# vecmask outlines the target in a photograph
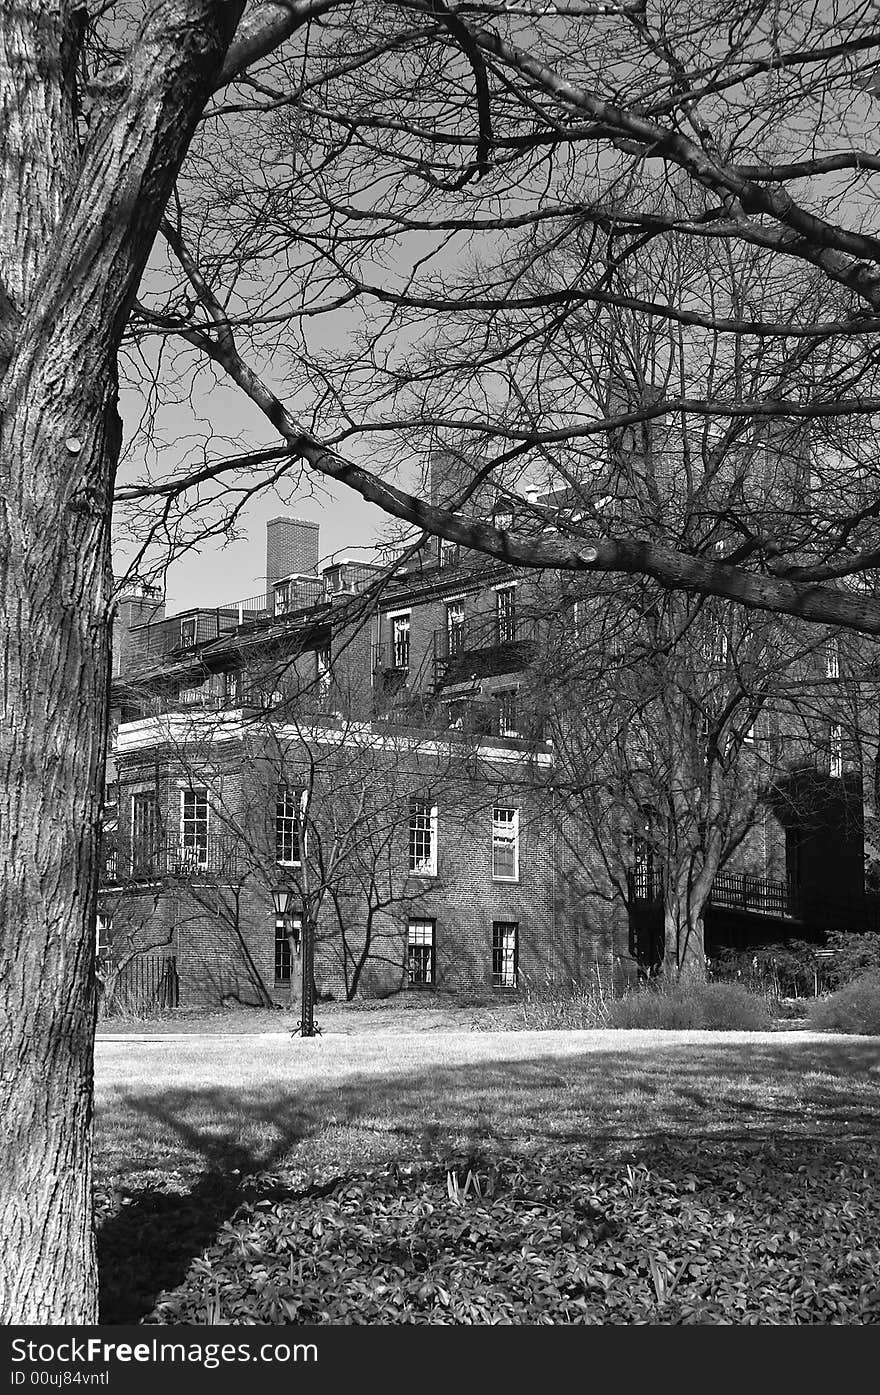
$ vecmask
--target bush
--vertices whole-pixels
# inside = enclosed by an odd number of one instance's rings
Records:
[[[771,1025],[771,1015],[766,999],[751,992],[739,983],[667,984],[659,983],[634,991],[608,1004],[607,1026],[622,1028],[750,1030],[768,1030]]]
[[[812,1001],[809,1008],[809,1025],[815,1029],[872,1035],[880,1035],[880,972],[873,971],[851,981],[830,996]]]
[[[872,932],[859,933],[850,931],[828,933],[827,948],[833,954],[826,962],[825,971],[829,980],[829,987],[836,989],[870,972],[880,972],[880,934]]]
[[[710,975],[714,981],[739,983],[753,992],[780,998],[813,997],[825,986],[837,986],[830,981],[828,959],[817,957],[815,944],[794,940],[787,943],[772,944],[741,950],[723,948],[711,960]]]
[[[609,995],[599,987],[573,985],[568,988],[549,986],[543,989],[526,989],[521,1000],[508,1006],[502,1015],[490,1016],[487,1024],[490,1030],[580,1030],[608,1026]]]

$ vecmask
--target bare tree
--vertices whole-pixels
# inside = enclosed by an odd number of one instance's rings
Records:
[[[189,393],[205,367],[248,397],[272,430],[274,443],[212,440],[168,473],[157,457],[118,481],[118,502],[157,508],[151,524],[175,545],[231,527],[260,484],[307,475],[338,480],[409,523],[523,565],[650,575],[662,585],[878,633],[880,606],[840,579],[870,573],[877,559],[872,462],[865,452],[864,492],[830,514],[821,546],[796,558],[784,538],[743,545],[725,559],[638,530],[517,535],[428,503],[389,471],[421,423],[423,452],[454,436],[490,476],[513,460],[525,466],[558,445],[678,410],[729,421],[758,417],[870,420],[878,405],[874,348],[880,291],[868,200],[879,160],[861,147],[873,100],[878,37],[871,4],[671,4],[657,17],[644,4],[450,5],[424,0],[356,6],[337,0],[145,0],[145,4],[23,0],[0,7],[0,368],[0,627],[3,633],[0,917],[5,927],[3,1115],[12,1192],[0,1198],[7,1262],[0,1289],[3,1311],[20,1322],[93,1321],[96,1309],[94,1250],[89,1217],[94,915],[113,594],[109,521],[123,438],[117,406],[120,359],[152,425],[181,380]],[[734,317],[638,296],[645,317],[686,324],[695,315],[747,344],[757,338],[840,344],[834,374],[779,402],[673,396],[609,416],[590,403],[580,419],[520,412],[515,373],[495,379],[495,345],[471,342],[473,393],[460,399],[461,355],[446,351],[446,322],[465,329],[476,309],[511,318],[505,361],[516,360],[517,316],[538,311],[532,343],[572,304],[633,301],[607,280],[610,268],[674,226],[698,241],[737,239],[776,265],[797,264],[837,297],[822,320],[750,305]],[[525,271],[534,259],[561,271],[553,290],[531,291]],[[426,373],[433,375],[431,413],[421,410]],[[309,327],[320,314],[326,331],[312,344]],[[359,442],[376,456],[369,469],[357,458]]]
[[[661,900],[664,926],[663,971],[670,978],[705,974],[704,914],[719,873],[773,807],[775,793],[786,786],[790,763],[814,755],[821,728],[822,706],[816,690],[818,656],[812,639],[804,640],[792,622],[759,623],[726,603],[668,596],[643,583],[633,582],[600,598],[569,600],[569,615],[558,617],[559,644],[549,647],[545,691],[556,756],[554,781],[567,817],[563,826],[579,830],[576,846],[584,869],[600,864],[604,886],[634,913],[637,901]],[[785,863],[782,830],[776,863]],[[571,607],[577,605],[577,633],[573,633]],[[790,909],[781,902],[777,909],[781,917]],[[757,876],[768,875],[762,861]]]

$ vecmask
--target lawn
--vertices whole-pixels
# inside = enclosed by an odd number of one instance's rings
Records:
[[[411,1172],[421,1205],[425,1186],[443,1207],[447,1165],[466,1173],[466,1158],[520,1173],[519,1190],[542,1186],[556,1172],[577,1186],[593,1168],[611,1189],[631,1166],[665,1174],[684,1167],[695,1188],[734,1185],[718,1173],[744,1158],[761,1158],[762,1188],[778,1173],[779,1195],[799,1168],[812,1169],[811,1194],[824,1202],[867,1187],[880,1123],[880,1043],[875,1039],[797,1033],[537,1032],[442,1030],[363,1032],[349,1015],[346,1028],[308,1042],[279,1033],[102,1037],[96,1051],[97,1169],[104,1252],[105,1321],[136,1321],[150,1312],[160,1292],[181,1284],[196,1257],[218,1240],[239,1205],[266,1198],[303,1210],[302,1192],[323,1193],[336,1177],[368,1187],[391,1166]],[[845,1245],[871,1255],[880,1238],[880,1215],[868,1200],[847,1225]],[[282,1306],[271,1320],[361,1321],[327,1310],[292,1319]],[[482,1320],[480,1307],[427,1317],[426,1321]],[[556,1320],[579,1320],[567,1297]]]

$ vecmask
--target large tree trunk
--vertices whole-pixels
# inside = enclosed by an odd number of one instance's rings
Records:
[[[692,883],[689,867],[680,872],[678,876],[670,875],[664,894],[664,937],[663,978],[669,982],[688,980],[705,981],[706,972],[705,940],[703,915],[707,893]]]
[[[47,385],[37,379],[18,412],[7,415],[0,428],[0,461],[8,492],[0,510],[0,627],[4,636],[0,691],[0,860],[6,871],[0,886],[4,968],[0,998],[3,1027],[0,1105],[4,1136],[0,1221],[4,1258],[0,1268],[0,1310],[5,1321],[38,1324],[95,1322],[97,1299],[91,1218],[90,1130],[95,999],[95,898],[107,722],[111,592],[108,522],[105,512],[78,506],[64,477],[65,432],[82,446],[77,457],[87,478],[116,458],[119,437],[112,377],[105,373],[104,392],[93,382],[81,391],[81,410],[62,424],[47,406]],[[59,493],[69,501],[58,518]]]
[[[165,204],[242,10],[244,0],[153,0],[114,100],[80,148],[74,87],[83,9],[67,0],[21,0],[0,10],[0,632],[0,1015],[0,1108],[4,1142],[0,1213],[0,1320],[9,1323],[89,1323],[97,1316],[97,1281],[91,1223],[90,1126],[95,1005],[94,927],[109,675],[111,612],[109,521],[120,438],[116,373],[118,344]]]

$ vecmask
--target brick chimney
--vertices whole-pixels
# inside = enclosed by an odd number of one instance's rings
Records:
[[[266,535],[266,590],[269,594],[278,580],[295,573],[301,575],[316,575],[318,563],[319,527],[317,523],[290,517],[279,517],[268,521]]]
[[[132,660],[136,657],[137,645],[132,642],[131,631],[135,628],[164,618],[165,610],[164,596],[160,588],[145,583],[135,582],[124,587],[119,594],[114,612],[112,638],[112,676],[118,677],[126,672]]]
[[[475,467],[473,462],[455,452],[447,450],[438,450],[431,454],[429,462],[429,497],[432,505],[451,506],[458,511],[459,500],[473,478]],[[466,517],[488,517],[492,511],[496,483],[484,481],[460,508],[460,512]]]

